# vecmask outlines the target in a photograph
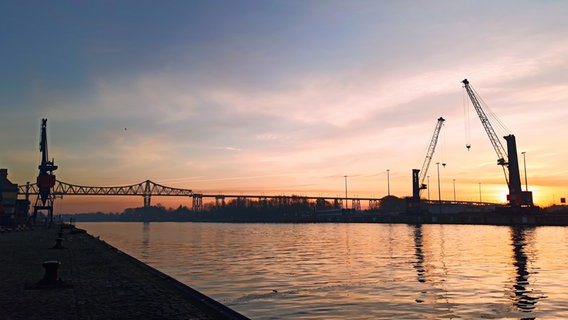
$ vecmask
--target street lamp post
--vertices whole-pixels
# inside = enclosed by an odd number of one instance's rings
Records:
[[[344,176],[345,182],[345,209],[348,209],[348,200],[347,183],[347,175]]]
[[[524,169],[525,181],[526,190],[528,193],[528,181],[526,167],[526,156],[525,158],[526,152],[522,152],[524,165]]]
[[[390,169],[388,169],[386,170],[387,174],[387,195],[390,196]]]
[[[430,200],[430,187],[429,174],[427,177],[427,186],[428,196],[428,200]]]
[[[455,183],[456,179],[454,177],[453,182],[453,188],[454,198],[454,202],[456,202],[456,194]]]
[[[479,181],[479,202],[482,203],[482,197],[481,188],[481,184]]]
[[[439,208],[440,214],[442,210],[441,207],[441,191],[440,180],[439,167],[440,163],[438,162],[436,163],[437,167],[437,172],[438,186],[439,204]]]

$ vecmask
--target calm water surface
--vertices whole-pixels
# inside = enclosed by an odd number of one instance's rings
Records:
[[[129,254],[253,319],[505,319],[568,319],[568,227],[517,228],[500,226],[351,224],[242,224],[220,223],[81,223],[77,225]]]

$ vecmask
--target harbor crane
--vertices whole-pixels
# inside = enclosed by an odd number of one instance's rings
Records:
[[[429,146],[421,169],[412,169],[413,191],[413,200],[412,202],[414,207],[419,207],[420,199],[420,191],[428,188],[428,186],[424,183],[426,178],[427,174],[437,143],[440,131],[442,127],[445,120],[443,117],[437,118],[437,123],[434,130],[431,141]],[[445,163],[442,164],[445,166]]]
[[[517,151],[516,140],[514,134],[509,134],[503,137],[507,144],[507,152],[504,148],[493,127],[481,105],[481,100],[476,92],[471,86],[468,80],[464,79],[462,82],[467,93],[479,117],[493,147],[498,157],[497,164],[502,166],[509,192],[507,196],[508,203],[511,208],[529,207],[533,207],[533,201],[532,192],[528,191],[522,191],[520,177]]]
[[[48,155],[47,130],[47,119],[42,119],[41,125],[40,150],[42,156],[40,165],[38,166],[39,172],[37,179],[37,184],[39,191],[39,193],[34,206],[34,222],[36,218],[38,211],[47,210],[48,215],[47,218],[50,224],[53,220],[53,206],[54,196],[51,191],[56,182],[56,176],[52,173],[59,168],[54,163],[53,158],[50,162]]]

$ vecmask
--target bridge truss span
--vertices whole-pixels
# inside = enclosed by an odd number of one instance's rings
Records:
[[[177,188],[162,185],[149,180],[144,181],[136,184],[120,186],[86,186],[68,183],[57,180],[52,190],[53,197],[61,197],[65,195],[94,196],[142,196],[144,200],[144,207],[150,207],[152,196],[169,196],[188,197],[192,199],[192,209],[195,211],[201,211],[204,207],[204,199],[213,199],[214,207],[224,207],[227,200],[231,199],[244,206],[256,200],[260,203],[265,203],[272,202],[278,205],[288,205],[313,201],[317,210],[324,209],[328,209],[329,203],[333,209],[345,208],[348,199],[337,197],[326,197],[294,196],[279,195],[275,196],[265,195],[209,194],[196,193],[189,189]],[[378,209],[381,200],[372,198],[348,198],[351,202],[351,208],[357,210],[361,210],[361,201],[369,201],[369,209]],[[39,194],[39,188],[36,183],[26,183],[28,184],[18,186],[18,195],[25,195],[28,200],[30,195],[35,195]]]
[[[177,188],[163,185],[147,180],[136,184],[119,186],[83,186],[57,180],[51,192],[54,197],[62,197],[66,195],[91,196],[141,196],[145,207],[151,207],[151,198],[155,196],[178,197],[186,197],[191,198],[191,206],[194,211],[200,211],[204,209],[206,203],[218,207],[225,207],[230,202],[234,202],[238,206],[248,207],[256,203],[268,205],[285,206],[304,204],[312,201],[315,211],[327,210],[348,209],[359,211],[363,209],[363,202],[368,202],[367,209],[376,210],[381,207],[383,199],[367,197],[351,197],[345,198],[339,197],[287,195],[270,195],[258,194],[254,195],[232,194],[206,194],[194,192],[190,189]],[[24,185],[19,185],[18,194],[29,199],[29,195],[38,195],[40,190],[36,183],[28,183]]]
[[[92,196],[96,195],[103,196],[143,196],[144,200],[144,206],[149,208],[152,196],[175,196],[194,197],[195,195],[192,190],[179,188],[175,188],[158,184],[149,180],[144,181],[137,184],[122,186],[98,187],[94,186],[84,186],[71,184],[57,180],[53,188],[52,192],[54,196],[73,195],[87,195]],[[39,194],[39,189],[36,183],[32,184],[28,184],[19,186],[18,194],[26,194],[26,199],[30,195]]]
[[[362,202],[367,201],[369,210],[379,210],[384,199],[365,197],[351,197],[347,198],[337,197],[285,195],[270,195],[210,194],[196,193],[189,189],[170,187],[147,180],[136,184],[121,186],[108,186],[104,187],[76,185],[57,180],[51,192],[55,197],[61,197],[65,195],[94,196],[142,196],[144,200],[144,207],[150,207],[152,196],[183,197],[188,197],[192,199],[192,210],[197,211],[204,210],[204,199],[208,199],[216,207],[225,207],[228,202],[234,202],[238,206],[247,207],[256,203],[268,205],[285,206],[304,204],[312,201],[315,211],[321,211],[343,209],[362,210]],[[440,206],[444,204],[477,206],[478,207],[496,204],[461,201],[423,201],[428,204]],[[32,195],[38,195],[40,190],[36,183],[18,186],[18,195],[25,195],[27,200]],[[351,204],[349,209],[349,201]]]

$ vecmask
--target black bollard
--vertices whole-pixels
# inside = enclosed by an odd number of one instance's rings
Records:
[[[52,260],[50,261],[44,261],[42,265],[43,266],[45,270],[45,274],[43,278],[38,284],[39,285],[53,285],[58,284],[59,281],[60,283],[60,279],[58,279],[58,269],[60,265],[59,261]]]
[[[59,289],[72,288],[73,286],[71,282],[60,279],[58,275],[58,269],[61,264],[58,260],[54,260],[43,261],[42,266],[44,267],[45,271],[44,277],[38,282],[34,284],[27,284],[24,289],[38,290],[47,289]]]
[[[62,244],[63,238],[59,237],[60,238],[56,238],[56,243],[54,247],[52,248],[55,249],[65,249]]]

